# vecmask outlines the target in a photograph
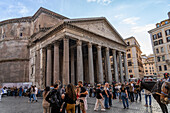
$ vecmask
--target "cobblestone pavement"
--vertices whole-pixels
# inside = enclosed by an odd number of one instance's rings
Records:
[[[0,113],[41,113],[43,112],[42,105],[42,98],[39,98],[37,103],[28,103],[28,98],[26,97],[20,97],[22,98],[16,97],[18,98],[12,97],[3,97],[1,102],[0,103]],[[122,102],[120,102],[117,100],[113,100],[113,105],[109,111],[108,109],[105,113],[162,113],[160,108],[159,106],[153,98],[152,101],[152,108],[148,107],[149,108],[144,107],[144,97],[142,102],[136,102],[130,103],[130,108],[128,109],[123,109],[123,107]],[[87,113],[103,113],[105,112],[97,111],[97,112],[92,109],[94,109],[95,99],[96,98],[88,98],[88,109]],[[168,106],[168,110],[170,111],[170,106]]]

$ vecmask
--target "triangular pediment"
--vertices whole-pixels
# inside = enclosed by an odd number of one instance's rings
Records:
[[[73,25],[89,31],[99,35],[107,38],[111,40],[115,41],[124,45],[125,45],[125,43],[123,39],[120,35],[111,25],[105,18],[101,17],[102,18],[95,18],[79,19],[68,19],[70,25],[71,24]]]

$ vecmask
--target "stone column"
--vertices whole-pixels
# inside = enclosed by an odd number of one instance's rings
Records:
[[[78,40],[77,43],[77,83],[79,81],[83,81],[83,62],[82,49],[82,41]]]
[[[72,48],[71,51],[71,83],[74,84],[75,84],[75,74],[74,61],[74,48]]]
[[[119,60],[120,66],[119,64],[120,68],[120,73],[121,81],[123,84],[124,80],[123,73],[122,60],[122,55],[120,51],[118,52],[119,56]]]
[[[125,73],[126,81],[129,81],[128,69],[127,64],[126,52],[124,52],[124,69]]]
[[[92,45],[91,43],[88,43],[88,60],[89,74],[89,81],[91,85],[94,85],[94,72],[93,59]]]
[[[115,72],[115,78],[116,82],[119,82],[118,69],[117,64],[117,60],[116,55],[117,57],[116,52],[116,50],[112,50],[113,54],[114,67],[114,72],[115,70],[114,74]]]
[[[58,81],[59,79],[59,71],[60,73],[59,69],[60,71],[59,64],[59,42],[55,42],[54,45],[54,72],[53,83],[55,83],[57,79]]]
[[[63,72],[62,81],[63,85],[65,85],[69,84],[69,40],[66,36],[64,39],[63,37]]]
[[[104,50],[106,50],[106,63],[107,67],[106,65],[107,69],[107,80],[111,85],[112,81],[112,75],[111,70],[110,57],[109,53],[110,54],[109,52],[109,48],[108,47]]]
[[[51,86],[51,82],[52,70],[52,61],[51,50],[51,46],[50,44],[47,48],[47,69],[46,82],[46,86]]]
[[[41,89],[45,88],[45,80],[44,82],[45,78],[45,68],[46,62],[45,64],[46,60],[45,58],[46,56],[46,49],[42,48],[40,50],[40,87]]]
[[[102,84],[103,84],[103,68],[102,59],[101,46],[98,45],[97,48],[98,61],[98,65],[99,69],[98,68],[99,75],[98,73],[99,77],[98,76],[99,80],[98,82]]]

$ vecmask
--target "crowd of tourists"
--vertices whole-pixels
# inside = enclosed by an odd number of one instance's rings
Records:
[[[84,83],[81,81],[78,82],[78,85],[68,84],[67,86],[63,86],[61,82],[60,81],[56,81],[56,83],[52,86],[54,87],[47,86],[44,90],[42,96],[43,96],[43,100],[42,104],[44,112],[45,113],[74,113],[77,111],[80,113],[81,110],[83,112],[81,113],[86,113],[87,108],[88,110],[87,97],[94,98],[96,98],[96,101],[94,109],[96,111],[100,110],[99,109],[99,105],[101,105],[101,111],[106,111],[106,109],[110,109],[112,106],[112,102],[116,99],[117,99],[121,102],[122,102],[124,110],[129,108],[129,102],[141,101],[141,94],[140,85],[139,87],[140,80],[137,82],[125,82],[124,84],[120,83],[113,82],[112,84],[107,83],[103,84],[96,84],[93,86],[89,85],[91,84]],[[37,98],[40,94],[40,90],[35,86],[31,86],[30,88],[21,88],[23,87],[17,88],[16,87],[10,88],[4,88],[0,87],[0,92],[4,91],[2,90],[4,89],[8,89],[8,95],[23,97],[21,96],[27,96],[29,97],[29,101],[30,103],[37,102]],[[150,106],[151,108],[151,94],[150,92],[146,90],[145,93],[146,107]],[[149,96],[149,104],[147,100],[147,99]],[[1,100],[1,92],[0,94],[0,102]]]
[[[79,81],[77,86],[73,85],[74,84],[69,84],[66,86],[62,86],[62,85],[58,80],[51,91],[50,89],[51,89],[48,85],[45,89],[43,93],[43,101],[42,106],[43,104],[44,113],[66,113],[64,112],[70,113],[74,113],[77,111],[80,113],[81,110],[83,112],[81,113],[86,113],[87,108],[88,110],[87,97],[94,98],[96,98],[96,101],[94,109],[96,111],[98,111],[99,105],[101,105],[101,111],[106,111],[107,108],[108,110],[112,107],[112,103],[115,99],[119,99],[119,101],[123,103],[123,108],[128,110],[129,106],[129,101],[132,102],[138,101],[141,102],[141,92],[139,84],[140,81],[136,82],[129,82],[131,83],[126,82],[125,84],[117,83],[110,84],[106,82],[105,84],[95,84],[94,86],[90,86],[90,84],[83,83],[82,81]],[[146,102],[145,106],[147,107],[150,106],[151,108],[151,93],[148,91],[144,91],[146,92],[145,97]],[[149,96],[149,104],[147,100],[147,99]]]

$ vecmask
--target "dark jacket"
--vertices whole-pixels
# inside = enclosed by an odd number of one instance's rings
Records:
[[[61,99],[60,92],[58,90],[52,89],[54,90],[50,91],[45,100],[48,102],[49,102],[51,107],[55,107],[60,108],[61,106]]]

